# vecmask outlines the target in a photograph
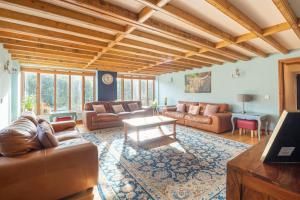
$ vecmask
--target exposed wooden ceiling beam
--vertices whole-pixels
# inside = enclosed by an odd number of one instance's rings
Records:
[[[161,8],[153,4],[151,0],[136,0],[154,9],[156,9],[160,11],[189,25],[197,29],[205,32],[219,38],[224,40],[229,43],[234,44],[244,49],[254,53],[260,56],[265,57],[267,56],[267,53],[249,44],[236,44],[235,41],[235,37],[226,32],[225,32],[214,26],[190,14],[185,11],[170,4],[168,4]]]
[[[263,32],[261,28],[252,20],[245,14],[228,1],[226,0],[205,0],[209,3],[231,18],[244,27],[250,31],[269,44],[280,52],[285,54],[289,51],[271,36],[263,36]]]
[[[42,38],[30,36],[23,34],[11,33],[13,32],[0,31],[0,38],[11,39],[22,41],[31,42],[35,43],[52,45],[62,47],[67,47],[71,48],[84,50],[93,52],[97,52],[101,49],[99,48],[93,47],[85,45],[75,44],[77,43],[59,41],[51,39]]]
[[[286,20],[287,22],[291,27],[299,39],[300,39],[300,29],[298,25],[298,21],[297,17],[292,9],[289,4],[287,0],[273,0],[274,3],[283,16]]]
[[[76,0],[64,0],[64,2],[69,2],[64,5],[62,4],[60,5],[73,9],[77,9],[83,12],[93,14],[91,13],[97,14],[101,13],[103,17],[113,20],[121,20],[133,26],[150,29],[153,31],[155,31],[161,35],[165,35],[166,37],[170,37],[170,36],[178,41],[180,41],[190,45],[194,45],[200,47],[205,47],[212,51],[217,52],[239,59],[245,60],[249,60],[250,58],[240,53],[227,48],[217,49],[215,48],[215,44],[204,39],[190,34],[152,19],[148,19],[147,21],[142,24],[137,21],[138,17],[138,14],[129,11],[114,5],[110,4],[106,2],[90,1],[86,1],[84,2]],[[57,0],[52,1],[55,3]]]

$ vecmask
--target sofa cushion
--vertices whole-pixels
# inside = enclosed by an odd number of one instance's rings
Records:
[[[100,113],[106,113],[106,110],[104,105],[93,105],[93,108],[95,112]]]
[[[205,103],[199,103],[199,112],[202,116],[203,114],[207,104]]]
[[[178,101],[179,104],[185,104],[185,112],[188,112],[189,111],[189,107],[193,105],[199,105],[199,102],[195,102],[185,101]]]
[[[125,111],[122,105],[120,104],[116,105],[112,105],[112,108],[115,113],[118,113],[125,112]]]
[[[211,117],[199,115],[193,115],[189,114],[185,116],[185,120],[193,121],[194,122],[205,124],[211,124],[212,122],[212,121]]]
[[[171,111],[167,111],[163,114],[166,116],[177,119],[183,119],[186,113],[178,112],[174,111],[176,112]]]
[[[39,141],[44,148],[52,148],[58,146],[58,143],[59,145],[57,138],[48,130],[50,130],[48,126],[49,125],[44,122],[43,123],[38,125],[37,128],[37,133]]]
[[[128,107],[131,112],[134,111],[139,110],[139,107],[137,103],[130,103],[129,102]]]
[[[0,154],[4,155],[5,156],[15,156],[19,155],[24,154],[32,150],[42,149],[41,148],[41,146],[37,136],[37,130],[36,126],[33,122],[26,118],[21,117],[11,125],[5,128],[0,131]]]
[[[197,105],[191,105],[189,108],[188,114],[197,115],[199,114],[199,106]]]
[[[112,121],[119,120],[119,118],[117,114],[111,113],[101,113],[99,114],[98,114],[92,117],[92,121],[95,122],[108,122]]]
[[[185,106],[186,108],[185,104],[178,103],[176,106],[176,111],[179,112],[185,112]]]
[[[206,105],[203,115],[206,116],[211,116],[216,113],[217,113],[219,109],[219,105],[213,105],[210,104]]]

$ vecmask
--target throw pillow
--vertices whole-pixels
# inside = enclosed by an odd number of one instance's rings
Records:
[[[112,107],[115,113],[125,112],[125,111],[122,105],[120,104],[118,105],[112,105]]]
[[[131,112],[134,111],[139,110],[139,107],[137,103],[130,103],[129,102],[128,107]]]
[[[16,156],[27,153],[28,152],[32,150],[37,150],[41,148],[41,146],[38,140],[37,135],[37,129],[35,124],[30,120],[26,118],[21,117],[9,126],[5,128],[0,131],[0,153],[4,156],[11,157]]]
[[[193,105],[189,106],[188,114],[197,115],[199,114],[199,106],[198,106]]]
[[[176,111],[179,112],[183,112],[181,113],[185,112],[185,106],[186,108],[185,104],[181,104],[179,102],[176,106]]]
[[[106,109],[105,109],[104,105],[93,105],[93,108],[95,112],[100,113],[106,113]]]
[[[213,105],[209,104],[207,105],[206,106],[204,112],[204,114],[202,115],[207,116],[211,116],[216,113],[218,112],[219,108],[219,106],[217,105]]]
[[[50,148],[58,146],[59,143],[56,137],[49,131],[48,126],[44,121],[43,123],[38,125],[37,128],[37,133],[39,141],[44,148]]]

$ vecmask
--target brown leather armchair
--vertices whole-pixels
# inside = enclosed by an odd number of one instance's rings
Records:
[[[59,142],[59,146],[52,148],[36,150],[25,154],[13,157],[8,157],[0,156],[0,199],[10,200],[29,199],[41,199],[46,200],[59,199],[73,195],[80,192],[85,191],[97,185],[98,177],[98,155],[96,146],[80,137],[74,128],[76,124],[73,120],[68,122],[60,122],[52,124]]]

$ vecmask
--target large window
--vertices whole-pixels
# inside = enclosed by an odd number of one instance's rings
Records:
[[[122,93],[121,95],[122,92],[121,91],[122,86],[121,88],[121,86],[122,82],[121,84],[121,78],[117,78],[117,100],[121,100]]]
[[[32,104],[33,107],[32,108],[36,113],[37,109],[36,104],[36,99],[37,75],[36,73],[26,73],[24,77],[24,97],[23,102],[22,109],[28,109],[28,106],[25,105]]]
[[[71,76],[71,106],[72,110],[77,111],[78,111],[82,110],[82,76]]]
[[[83,75],[77,72],[61,72],[63,73],[45,71],[41,70],[37,70],[37,72],[27,72],[25,67],[22,72],[23,82],[22,91],[23,105],[23,109],[26,109],[25,104],[31,100],[33,105],[33,110],[38,114],[48,114],[52,111],[67,111],[65,110],[81,111],[85,102],[89,102],[94,100],[95,95],[95,91],[94,87],[95,83],[95,73],[86,73]],[[34,71],[32,68],[30,71]]]
[[[54,75],[52,74],[40,74],[40,113],[43,114],[48,114],[52,111],[54,110]]]
[[[133,81],[133,87],[132,85],[133,89],[133,100],[139,100],[140,98],[140,93],[139,84],[139,80],[135,79]]]
[[[67,75],[56,75],[56,109],[57,111],[61,111],[68,110],[69,108],[69,76]]]
[[[132,100],[131,84],[131,80],[129,79],[124,79],[124,100]]]
[[[120,100],[141,100],[143,106],[144,105],[151,105],[155,97],[154,96],[154,81],[151,79],[142,79],[118,78],[117,81],[117,99]],[[123,86],[121,85],[124,84]]]
[[[85,91],[84,89],[85,95],[85,102],[92,102],[94,99],[94,94],[93,96],[94,90],[93,92],[94,88],[94,85],[93,87],[94,81],[94,77],[88,76],[86,76],[85,79]]]

